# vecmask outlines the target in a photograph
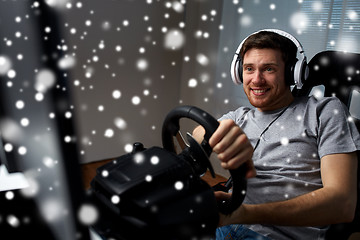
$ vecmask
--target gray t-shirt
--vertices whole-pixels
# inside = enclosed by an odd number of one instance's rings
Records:
[[[253,204],[287,200],[321,188],[322,184],[320,170],[320,159],[328,154],[353,152],[360,149],[360,136],[346,109],[340,100],[332,97],[318,100],[313,97],[297,98],[286,108],[270,112],[260,112],[255,108],[241,107],[222,116],[220,120],[231,119],[241,127],[255,149],[253,159],[257,172],[257,177],[248,180],[248,185],[245,203]],[[276,240],[285,239],[322,239],[327,227],[291,227],[258,225],[246,226],[253,230]]]

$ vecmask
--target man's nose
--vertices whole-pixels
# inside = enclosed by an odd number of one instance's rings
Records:
[[[261,71],[257,70],[254,72],[253,79],[253,83],[260,84],[262,84],[264,81],[264,79]]]

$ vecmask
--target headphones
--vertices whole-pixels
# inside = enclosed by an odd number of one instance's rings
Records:
[[[263,29],[252,34],[248,36],[241,42],[236,51],[233,58],[231,65],[231,76],[234,83],[240,85],[243,81],[242,74],[243,70],[242,61],[240,54],[240,51],[245,41],[251,36],[260,32],[273,32],[278,34],[289,39],[296,45],[297,49],[297,54],[299,58],[292,64],[288,67],[289,69],[285,69],[285,81],[290,82],[290,86],[295,84],[297,89],[301,89],[305,80],[307,79],[309,72],[307,63],[307,59],[303,48],[301,44],[295,37],[288,33],[284,31],[276,29]],[[289,71],[291,73],[286,73]]]

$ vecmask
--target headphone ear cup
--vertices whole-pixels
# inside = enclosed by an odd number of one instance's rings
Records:
[[[301,67],[299,79],[299,84],[298,84],[300,88],[301,88],[308,77],[309,73],[309,70],[308,65],[306,59],[301,63]]]
[[[242,73],[239,73],[239,63],[240,65],[239,60],[241,59],[236,56],[238,55],[235,55],[231,65],[231,77],[234,83],[238,85],[241,84],[242,80],[241,77],[242,79]]]
[[[296,79],[295,72],[296,64],[298,63],[298,59],[297,58],[289,64],[286,64],[285,69],[285,83],[289,86],[294,85],[295,83],[295,77]]]
[[[295,66],[294,73],[294,82],[297,88],[300,89],[302,88],[303,84],[307,78],[308,76],[308,71],[309,73],[307,62],[305,57],[303,60],[304,61],[298,61]]]
[[[239,78],[239,80],[242,84],[243,82],[243,66],[241,58],[240,60],[239,58],[238,63],[237,70]]]

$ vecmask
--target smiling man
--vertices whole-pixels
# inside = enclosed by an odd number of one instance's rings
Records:
[[[356,151],[360,149],[360,136],[353,122],[348,122],[349,112],[336,97],[318,99],[311,97],[293,97],[290,85],[300,86],[306,78],[306,60],[296,57],[304,53],[300,43],[290,34],[277,30],[263,30],[251,35],[240,44],[231,69],[234,82],[243,84],[243,88],[253,108],[241,107],[224,115],[219,119],[220,125],[208,142],[225,169],[234,169],[243,164],[247,165],[248,186],[244,203],[230,215],[220,215],[220,226],[217,230],[217,239],[323,239],[329,224],[351,221],[354,217],[356,202],[356,186],[357,160]],[[203,127],[197,127],[192,134],[200,142],[204,133]],[[217,197],[226,198],[230,194],[217,192]]]

